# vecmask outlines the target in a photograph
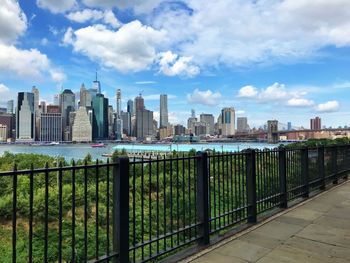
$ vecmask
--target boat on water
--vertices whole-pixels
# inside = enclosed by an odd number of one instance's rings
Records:
[[[102,148],[107,146],[103,143],[98,143],[96,144],[92,144],[91,147],[94,148]]]

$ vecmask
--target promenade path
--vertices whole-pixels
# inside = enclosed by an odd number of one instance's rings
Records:
[[[244,263],[248,262],[269,263],[284,263],[305,262],[309,263],[324,262],[341,263],[350,262],[350,180],[327,191],[281,213],[269,219],[219,243],[183,261],[183,262],[202,263]]]

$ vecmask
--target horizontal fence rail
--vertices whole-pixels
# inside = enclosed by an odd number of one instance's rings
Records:
[[[260,217],[270,215],[323,190],[328,186],[347,178],[350,167],[350,145],[294,149],[254,150],[250,149],[235,153],[202,152],[158,157],[135,159],[120,157],[104,162],[72,162],[68,167],[60,163],[50,165],[46,163],[45,168],[21,170],[15,165],[12,171],[0,172],[0,233],[1,237],[0,250],[3,262],[145,262],[163,260],[175,261],[180,254],[195,248],[208,246],[212,240],[218,240],[221,236],[237,229],[257,222]]]

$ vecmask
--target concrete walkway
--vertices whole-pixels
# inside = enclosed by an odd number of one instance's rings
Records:
[[[260,224],[252,230],[249,230],[228,242],[227,240],[217,245],[215,249],[210,248],[199,256],[198,255],[186,260],[187,262],[206,263],[212,262],[217,263],[244,263],[248,262],[269,263],[275,263],[305,262],[309,263],[318,262],[330,262],[335,263],[346,262],[350,262],[350,181],[321,194],[310,200],[310,201],[291,209],[285,213],[274,218],[269,222]]]

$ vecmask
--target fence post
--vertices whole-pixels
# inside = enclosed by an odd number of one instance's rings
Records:
[[[304,191],[303,196],[304,198],[308,198],[309,196],[309,167],[308,152],[308,148],[303,148],[301,151],[301,169],[302,175],[304,179],[303,181],[304,187]]]
[[[333,146],[332,149],[332,164],[333,180],[333,184],[338,184],[338,172],[337,157],[338,153],[337,155],[337,146]]]
[[[318,173],[320,177],[321,181],[320,182],[320,190],[325,190],[326,186],[325,175],[325,171],[324,154],[324,146],[320,146],[319,148],[318,146]]]
[[[350,154],[350,150],[349,145],[346,145],[345,148],[345,155],[344,153],[345,157],[344,170],[345,171],[343,179],[346,180],[348,179],[348,166],[349,166],[348,162],[349,158],[348,155]]]
[[[284,148],[280,148],[279,151],[279,173],[280,193],[280,208],[287,208],[287,198],[288,200],[287,193],[287,189],[286,162],[286,149]]]
[[[119,257],[113,260],[114,263],[125,262],[129,262],[129,158],[125,157],[113,158],[114,167],[113,165],[113,251],[119,253]]]
[[[199,227],[199,235],[202,237],[198,240],[199,245],[208,245],[210,242],[209,218],[209,199],[208,168],[209,170],[208,163],[208,156],[207,152],[198,152],[196,161],[197,171],[197,188],[196,186],[197,192],[197,202],[196,206],[198,219],[201,224]]]
[[[246,158],[246,181],[247,193],[248,219],[248,223],[256,223],[257,221],[257,213],[256,182],[256,171],[255,154],[255,150],[251,149],[247,151]]]

